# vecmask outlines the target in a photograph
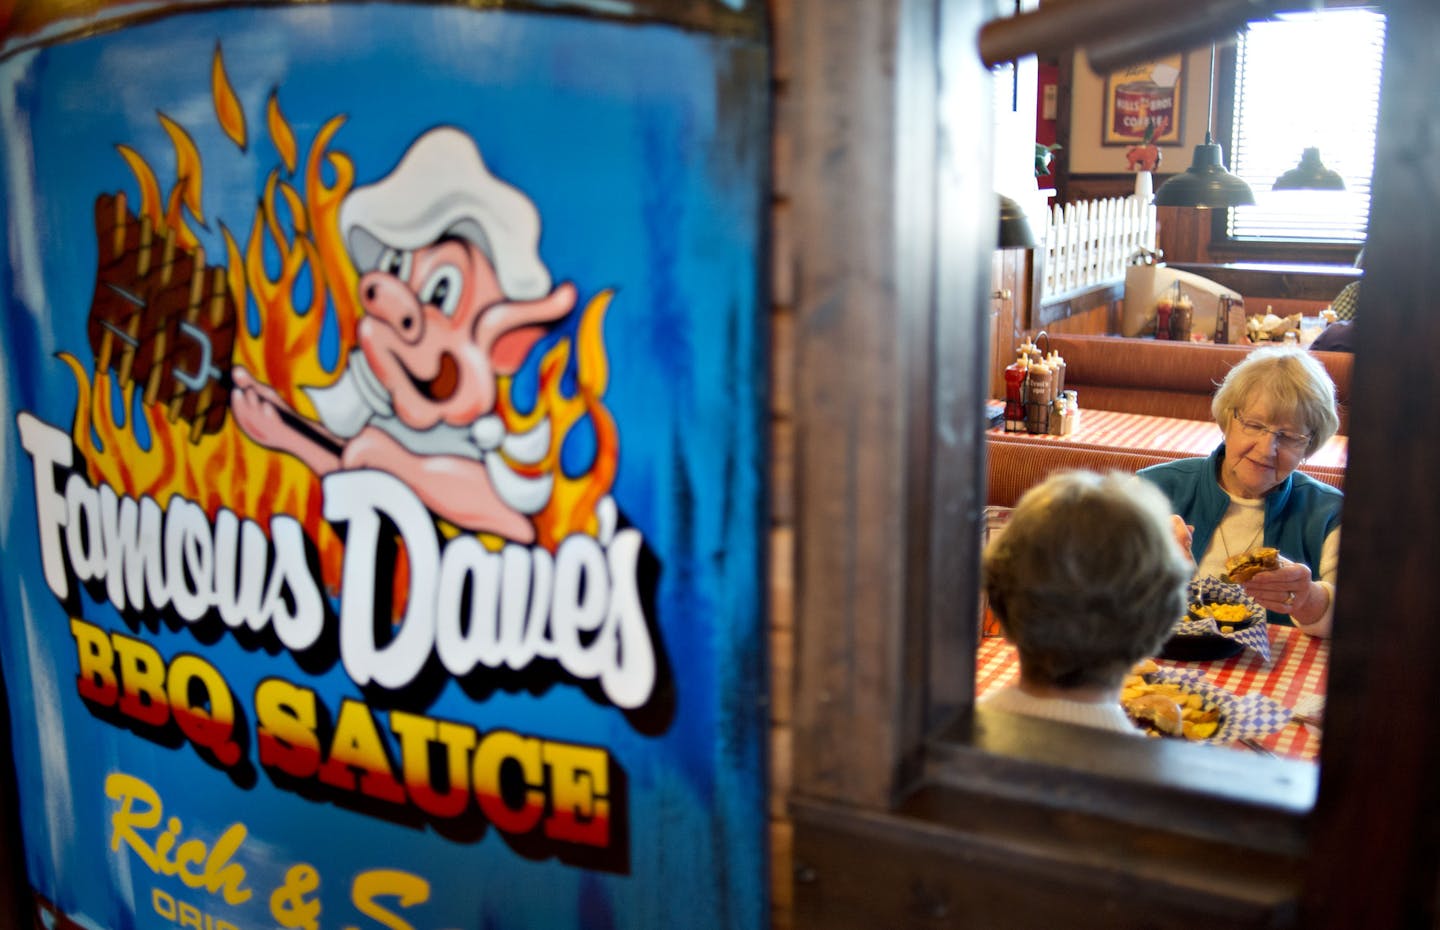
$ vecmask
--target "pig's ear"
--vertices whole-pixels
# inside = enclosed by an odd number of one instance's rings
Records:
[[[546,327],[536,326],[523,326],[506,333],[496,340],[491,349],[491,363],[496,373],[502,375],[512,375],[518,370],[535,344],[547,331]]]

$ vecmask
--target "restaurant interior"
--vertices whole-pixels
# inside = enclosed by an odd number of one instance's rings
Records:
[[[1096,2],[882,4],[804,0],[771,3],[776,97],[772,285],[772,848],[775,927],[1408,927],[1436,925],[1439,822],[1426,774],[1440,737],[1428,660],[1440,650],[1427,576],[1440,548],[1433,513],[1435,367],[1412,358],[1438,331],[1432,314],[1440,175],[1430,154],[1440,115],[1432,101],[1440,12],[1421,0],[1367,6],[1385,17],[1377,118],[1326,97],[1331,122],[1358,136],[1375,120],[1374,164],[1340,197],[1368,196],[1368,226],[1342,236],[1327,230],[1326,191],[1283,192],[1277,170],[1242,185],[1262,204],[1304,197],[1300,234],[1244,234],[1232,181],[1238,75],[1249,75],[1240,38],[1258,24],[1359,8],[1354,2],[1162,4]],[[975,701],[1014,676],[1014,657],[980,605],[979,554],[1023,492],[1057,469],[1131,470],[1212,450],[1219,437],[1209,399],[1226,371],[1264,341],[1309,345],[1328,326],[1337,294],[1364,275],[1366,284],[1350,349],[1313,352],[1336,385],[1342,426],[1300,469],[1345,493],[1333,637],[1321,640],[1271,625],[1266,646],[1223,659],[1181,662],[1229,694],[1265,693],[1284,708],[1272,729],[1255,738],[1132,740],[989,710]],[[1158,108],[1174,108],[1152,172],[1143,171],[1155,136],[1122,138],[1122,83],[1140,73],[1179,90]],[[1005,371],[1024,356],[1063,360],[1063,385],[1077,393],[1037,425],[1031,403],[1008,409]],[[1162,331],[1158,304],[1185,295],[1187,327]],[[1286,166],[1313,159],[1302,131],[1276,157]],[[1292,102],[1319,86],[1296,79],[1280,91]]]

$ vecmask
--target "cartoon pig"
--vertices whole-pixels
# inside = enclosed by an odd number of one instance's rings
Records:
[[[535,464],[550,450],[549,421],[524,434],[510,436],[495,410],[498,375],[514,374],[547,326],[573,310],[577,291],[569,282],[555,287],[538,254],[540,215],[527,196],[490,174],[470,136],[444,126],[417,138],[390,175],[350,193],[341,207],[340,226],[349,255],[361,272],[359,298],[365,312],[357,326],[357,344],[338,380],[327,388],[306,388],[322,423],[301,423],[275,391],[238,366],[233,372],[232,412],[241,429],[258,444],[296,456],[320,476],[339,469],[380,469],[403,480],[435,514],[467,530],[491,532],[525,544],[535,539],[531,517],[548,503],[553,478],[521,475],[505,459]]]

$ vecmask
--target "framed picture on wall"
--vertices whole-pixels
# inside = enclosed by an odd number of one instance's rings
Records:
[[[1182,127],[1184,72],[1184,56],[1179,54],[1155,60],[1136,64],[1111,73],[1105,78],[1104,115],[1102,123],[1102,146],[1132,146],[1146,142],[1147,127],[1153,127],[1153,136],[1149,141],[1156,145],[1180,145]]]

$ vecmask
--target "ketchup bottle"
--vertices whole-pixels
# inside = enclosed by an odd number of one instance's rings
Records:
[[[1174,306],[1172,295],[1168,291],[1158,299],[1156,306],[1156,325],[1155,338],[1167,340],[1171,338],[1171,318]]]
[[[1028,375],[1029,359],[1028,355],[1021,355],[1004,370],[1006,400],[1004,414],[1004,432],[1025,432],[1025,383]]]

